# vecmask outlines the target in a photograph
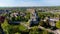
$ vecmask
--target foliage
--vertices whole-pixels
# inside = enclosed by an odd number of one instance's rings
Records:
[[[17,16],[15,19],[16,21],[20,21],[21,20],[21,16]]]
[[[57,21],[56,23],[56,27],[60,29],[60,21]]]
[[[26,14],[23,18],[23,16],[11,17],[10,17],[12,21],[22,21],[27,22],[30,18],[30,13],[26,13]]]
[[[20,31],[25,31],[27,29],[24,25],[20,25],[19,28]]]
[[[49,34],[49,32],[45,30],[44,29],[43,34]]]
[[[11,28],[6,19],[2,25],[1,25],[3,29],[5,32],[5,34],[9,34],[9,28]]]
[[[20,33],[16,32],[18,33],[14,33],[17,34],[22,34]]]
[[[32,29],[28,30],[30,29],[26,29],[28,28],[24,26],[26,25],[20,25],[22,24],[16,25],[12,25],[8,24],[8,21],[6,19],[2,25],[1,25],[5,33],[6,34],[21,34],[21,32],[29,32],[29,34],[49,34],[49,32],[45,30],[40,31],[42,30],[39,31],[38,27],[36,26],[35,25]],[[29,22],[30,17],[30,13],[26,12],[26,16],[22,17],[23,16],[11,17],[12,19],[12,21],[22,21],[23,23],[23,21],[27,23],[25,24],[29,26],[30,24],[30,20]],[[44,19],[46,16],[54,17],[55,15],[56,18],[57,14],[48,13],[38,12],[38,17],[42,19]],[[47,26],[45,25],[49,23],[46,23],[46,24],[42,21],[40,21],[39,25],[43,26]],[[59,20],[56,24],[56,27],[59,28],[60,28],[60,22]],[[13,12],[15,12],[14,10]],[[53,16],[53,15],[54,15],[54,16]]]
[[[31,29],[30,30],[29,34],[39,34],[37,26],[35,26]]]

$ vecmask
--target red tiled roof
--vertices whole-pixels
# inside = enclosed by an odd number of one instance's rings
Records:
[[[0,16],[0,23],[3,23],[5,18],[4,16]]]

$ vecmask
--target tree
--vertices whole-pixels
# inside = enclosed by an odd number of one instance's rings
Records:
[[[17,16],[15,19],[16,21],[20,21],[21,20],[21,16]]]
[[[6,33],[4,34],[9,34],[9,29],[10,27],[6,19],[2,25],[1,24],[3,31]]]
[[[14,34],[22,34],[18,32],[16,33]]]
[[[15,17],[11,17],[13,22],[14,20],[15,22]]]
[[[43,34],[49,34],[49,32],[45,30],[44,29]]]
[[[30,30],[29,34],[39,34],[38,28],[39,27],[35,26],[31,29]]]
[[[60,29],[60,20],[56,22],[56,27]]]
[[[17,32],[20,33],[19,26],[21,25],[12,25],[8,24],[8,23],[6,19],[2,25],[1,25],[3,30],[5,34],[17,34]]]
[[[20,31],[25,31],[27,29],[24,25],[20,25],[19,28]]]

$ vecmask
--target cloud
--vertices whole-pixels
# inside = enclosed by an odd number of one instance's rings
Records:
[[[60,0],[0,0],[0,6],[59,6],[60,4]]]

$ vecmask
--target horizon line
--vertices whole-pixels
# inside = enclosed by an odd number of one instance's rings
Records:
[[[56,6],[0,6],[1,7],[60,7],[60,5]]]

